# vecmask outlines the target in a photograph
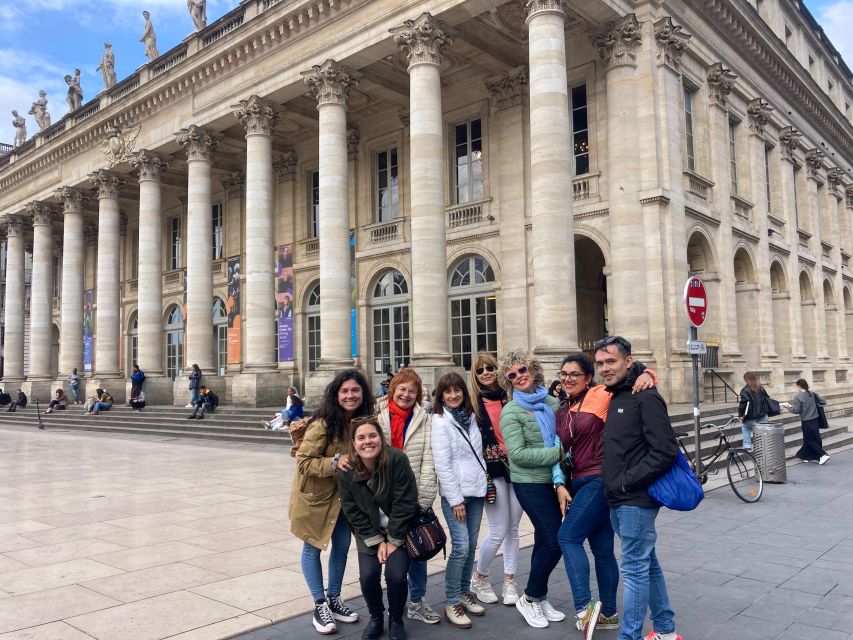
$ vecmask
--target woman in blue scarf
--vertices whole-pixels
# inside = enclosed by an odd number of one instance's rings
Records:
[[[499,382],[510,391],[512,400],[503,407],[500,419],[500,427],[506,446],[513,486],[517,499],[534,526],[534,543],[528,580],[523,596],[518,599],[516,607],[531,627],[542,628],[565,618],[565,614],[555,609],[547,600],[548,579],[562,557],[558,537],[562,516],[557,499],[556,488],[563,485],[565,481],[559,467],[561,448],[556,431],[556,413],[559,408],[558,400],[548,394],[541,365],[530,353],[522,351],[508,353],[500,367]]]

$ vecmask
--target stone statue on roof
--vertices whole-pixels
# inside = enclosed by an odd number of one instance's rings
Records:
[[[116,84],[115,61],[115,57],[110,43],[104,43],[104,52],[102,56],[101,64],[97,67],[96,72],[100,71],[102,73],[105,89],[110,89]]]
[[[17,148],[23,145],[26,140],[26,122],[24,118],[17,113],[14,109],[11,113],[14,119],[13,119],[12,123],[15,129],[15,134],[13,148]]]
[[[156,35],[150,17],[150,13],[147,11],[143,11],[143,16],[145,20],[144,31],[139,41],[145,44],[145,56],[149,62],[160,56],[156,44]]]
[[[207,20],[206,15],[206,0],[187,0],[187,7],[195,27],[195,31],[199,31],[205,28]]]
[[[44,90],[40,90],[38,100],[32,103],[31,107],[28,113],[33,116],[41,132],[52,125],[50,115],[47,110],[47,104],[46,93]]]
[[[75,76],[67,75],[64,78],[68,86],[67,98],[66,98],[69,108],[69,113],[73,112],[81,107],[83,100],[83,92],[80,83],[80,69],[75,69]]]

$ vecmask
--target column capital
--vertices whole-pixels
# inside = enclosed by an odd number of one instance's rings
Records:
[[[673,23],[671,16],[666,16],[654,23],[654,31],[657,48],[657,59],[659,64],[668,66],[675,71],[680,71],[681,56],[688,47],[688,40],[693,36],[683,31],[682,27]]]
[[[782,158],[789,161],[793,161],[793,157],[794,151],[799,147],[799,139],[804,135],[792,126],[786,126],[781,129],[779,135],[780,150]]]
[[[245,172],[241,170],[238,170],[233,172],[228,176],[224,178],[220,181],[226,192],[226,197],[229,199],[233,199],[241,197],[244,194],[246,181],[245,178]]]
[[[749,129],[750,134],[759,136],[763,136],[765,127],[769,120],[770,113],[774,110],[761,98],[756,98],[748,102],[747,106]]]
[[[118,198],[120,187],[125,184],[125,179],[115,172],[103,169],[100,169],[95,172],[90,174],[90,179],[98,190],[98,198]]]
[[[821,172],[823,168],[823,160],[825,156],[824,152],[816,148],[806,151],[805,162],[807,170],[807,177],[822,183],[823,179]]]
[[[524,8],[527,21],[536,14],[547,13],[557,13],[565,16],[566,4],[566,0],[524,0]]]
[[[845,193],[846,207],[853,209],[853,185],[848,185],[845,189]]]
[[[80,190],[72,187],[62,186],[55,191],[56,197],[60,200],[63,206],[63,213],[68,214],[77,214],[82,213],[82,205],[87,195]]]
[[[306,84],[318,103],[318,108],[326,104],[338,104],[346,107],[350,89],[358,83],[353,71],[348,67],[328,58],[322,65],[313,65],[310,71],[300,72]]]
[[[255,94],[244,100],[240,100],[238,105],[234,105],[234,114],[244,127],[247,135],[270,135],[272,129],[282,116],[282,109],[270,101],[262,99]]]
[[[46,203],[34,201],[26,204],[27,215],[32,218],[33,226],[52,226],[54,210]]]
[[[168,162],[157,154],[145,149],[133,152],[130,156],[130,164],[133,170],[138,172],[139,181],[153,181],[160,182],[162,170],[168,167]]]
[[[620,20],[608,22],[605,31],[593,37],[592,41],[600,59],[608,71],[621,66],[627,66],[636,67],[636,55],[642,43],[641,28],[635,14],[630,14]]]
[[[446,24],[427,13],[423,13],[416,20],[405,20],[402,26],[390,29],[394,43],[399,47],[408,62],[409,70],[414,66],[420,64],[441,65],[443,55],[452,43],[452,37]]]
[[[400,121],[401,125],[405,128],[409,127],[410,123],[410,113],[408,109],[402,108],[398,110],[397,114]]]
[[[202,127],[195,125],[191,125],[175,133],[178,142],[185,150],[189,161],[201,160],[210,161],[212,154],[221,142],[222,137]]]
[[[347,138],[348,160],[353,161],[358,161],[358,151],[360,140],[360,132],[358,128],[350,127],[346,131]]]
[[[84,236],[86,244],[90,246],[97,244],[98,234],[98,230],[96,225],[86,225],[84,229]]]
[[[724,66],[722,62],[718,62],[711,65],[708,70],[707,78],[709,90],[709,97],[711,101],[721,107],[727,107],[728,97],[732,90],[737,76],[732,73],[730,69]]]
[[[842,198],[842,193],[843,181],[846,174],[840,167],[832,167],[826,170],[826,175],[828,187],[831,194],[838,198]]]
[[[525,104],[528,96],[528,69],[525,64],[506,71],[497,76],[486,78],[484,82],[490,96],[491,110],[492,114],[517,106]]]
[[[280,183],[292,182],[296,180],[298,157],[296,151],[287,151],[282,154],[279,159],[273,162],[273,167],[278,177]]]
[[[7,237],[24,237],[24,220],[21,216],[15,215],[7,215],[5,218],[5,231]]]

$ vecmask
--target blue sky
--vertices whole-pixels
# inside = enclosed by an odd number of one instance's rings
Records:
[[[64,75],[80,67],[85,101],[95,97],[103,87],[101,76],[95,72],[103,52],[103,42],[111,42],[115,53],[118,81],[130,74],[145,62],[143,45],[138,41],[143,29],[142,9],[150,11],[160,53],[167,52],[193,31],[185,0],[0,0],[0,142],[11,143],[14,136],[10,111],[16,108],[27,120],[28,138],[39,130],[33,118],[26,113],[42,88],[47,91],[51,116],[55,122],[66,112]],[[806,3],[852,68],[853,60],[853,0],[811,0]],[[208,21],[212,22],[237,5],[240,0],[208,0]]]

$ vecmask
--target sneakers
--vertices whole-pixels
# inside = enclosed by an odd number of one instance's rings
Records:
[[[597,629],[620,629],[621,623],[618,613],[608,617],[603,614],[599,614],[598,622],[596,626]]]
[[[184,407],[187,408],[193,408],[194,406],[192,402],[190,402]]]
[[[585,609],[576,615],[576,628],[585,634],[585,640],[591,640],[598,622],[601,609],[601,601],[591,600]]]
[[[485,614],[485,610],[476,600],[472,592],[468,592],[460,595],[460,601],[465,610],[470,614],[476,616],[482,616]]]
[[[670,634],[661,634],[653,630],[643,638],[646,640],[682,640],[682,636],[673,632]]]
[[[407,618],[414,620],[418,620],[427,624],[436,624],[440,622],[441,616],[434,611],[426,601],[423,599],[417,602],[409,602],[407,609]]]
[[[262,426],[266,429],[270,429],[271,427],[271,423],[268,421],[264,421],[262,420],[261,422]]]
[[[550,622],[559,622],[565,619],[566,615],[562,612],[555,609],[548,600],[544,599],[540,603],[543,615]]]
[[[472,576],[471,585],[471,592],[483,603],[489,604],[498,602],[498,598],[489,582],[488,577],[474,578]]]
[[[334,619],[341,622],[350,623],[354,623],[358,621],[359,617],[358,613],[351,610],[339,595],[335,596],[327,595],[327,603]]]
[[[532,627],[537,628],[545,628],[549,626],[549,622],[544,615],[539,601],[530,601],[525,594],[519,598],[515,605],[517,609],[522,615],[527,623]]]
[[[326,600],[316,601],[313,619],[313,624],[318,633],[325,635],[336,633],[337,629],[333,615]]]
[[[818,462],[818,464],[822,465],[826,463],[829,459],[830,458],[829,454],[824,453],[821,457]]]
[[[509,580],[505,579],[502,584],[502,594],[503,604],[509,606],[513,606],[517,603],[519,598],[517,586],[514,580],[510,579]]]
[[[447,605],[445,608],[444,616],[450,624],[458,628],[468,629],[472,627],[472,623],[470,619],[466,614],[466,610],[464,606],[461,604]]]

